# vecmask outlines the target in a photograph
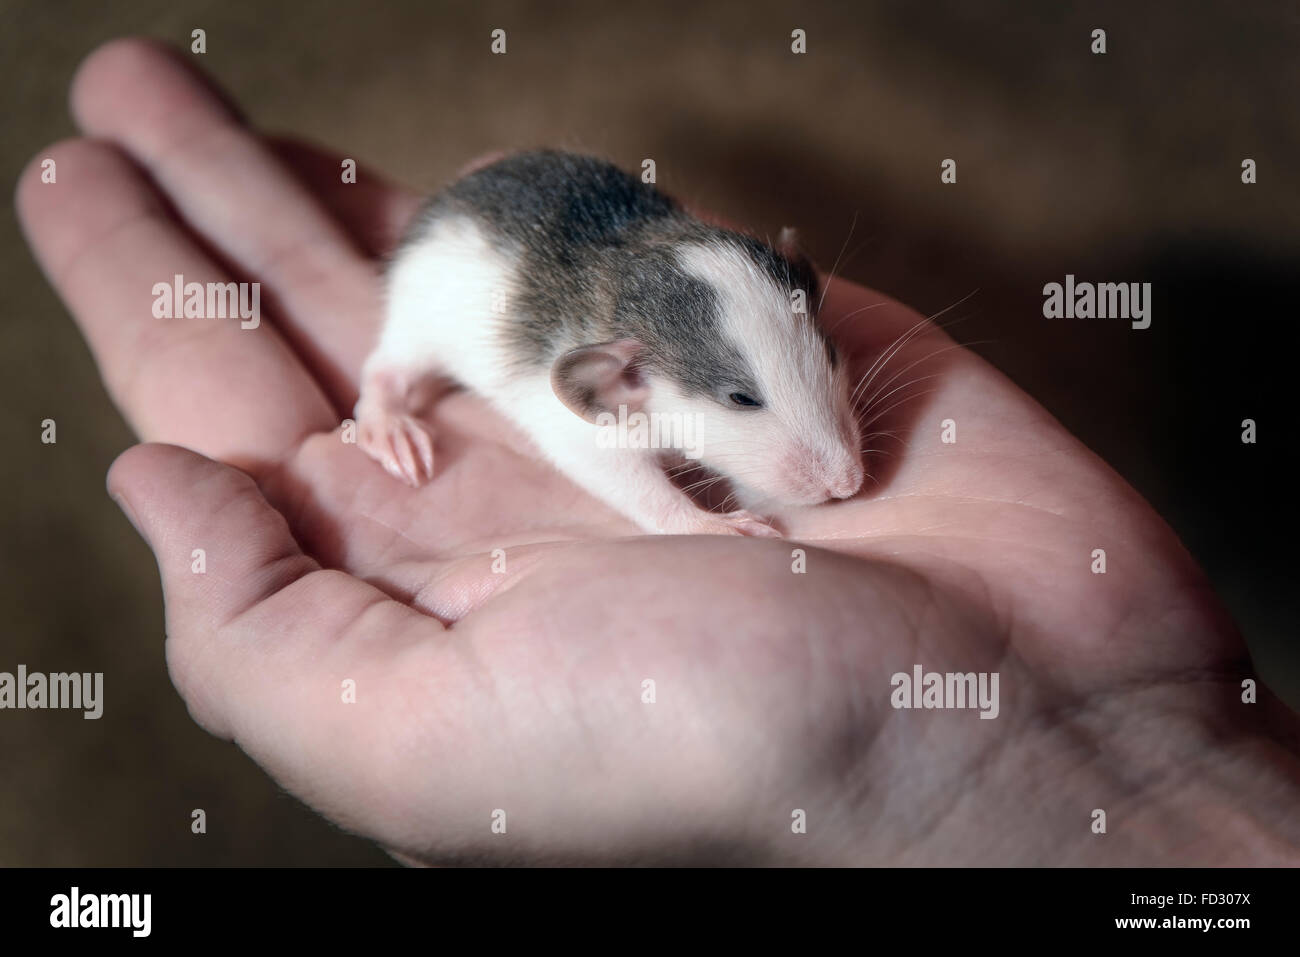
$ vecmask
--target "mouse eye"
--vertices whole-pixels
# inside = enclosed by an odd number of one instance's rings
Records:
[[[738,392],[734,392],[729,395],[730,401],[737,406],[748,407],[761,407],[761,403],[746,393]]]

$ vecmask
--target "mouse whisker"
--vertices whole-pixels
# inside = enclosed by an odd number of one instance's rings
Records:
[[[692,483],[681,490],[688,494],[698,491],[706,490],[719,483],[727,479],[723,476],[716,476],[704,481]]]
[[[870,419],[862,424],[865,426],[870,424],[889,412],[910,400],[934,393],[937,389],[932,389],[906,396],[895,403],[877,413]]]
[[[920,382],[939,377],[941,373],[934,373],[905,381],[881,396],[879,392],[863,405],[864,415],[868,415],[872,412],[875,405],[885,401],[898,392]],[[886,383],[882,389],[890,384]]]
[[[946,346],[941,347],[914,361],[894,375],[891,379],[885,382],[882,388],[886,386],[895,379],[900,374],[912,368],[916,365],[944,352],[956,348],[973,345],[984,344],[977,340],[976,342],[966,344],[951,342]],[[874,373],[877,375],[883,373],[883,366]],[[896,353],[891,359],[895,357]]]
[[[946,352],[962,348],[968,348],[972,346],[986,344],[993,340],[978,340],[971,343],[952,343],[931,352],[925,356],[915,360],[894,374],[890,379],[883,383],[874,395],[865,402],[866,407],[870,408],[871,404],[876,401],[879,394],[901,375],[918,365]],[[936,373],[925,378],[929,378],[942,374]]]
[[[845,321],[862,313],[888,304],[887,302],[883,301],[882,302],[872,303],[849,312],[837,319],[833,325],[828,328],[828,334],[832,333]]]
[[[731,506],[739,504],[735,492],[731,491],[723,499],[719,507],[722,512],[726,512],[734,510]]]
[[[842,257],[850,242],[860,214],[855,209],[848,234],[823,284],[822,292],[817,305],[817,311],[820,312],[831,282],[834,278]]]
[[[851,402],[855,398],[860,390],[864,390],[902,348],[909,341],[918,335],[942,315],[955,308],[978,292],[977,288],[949,306],[930,316],[923,318],[894,340],[892,344],[885,349],[868,370],[853,391]],[[971,316],[964,316],[946,323],[935,323],[938,329],[948,329]]]
[[[928,320],[923,319],[916,323],[904,333],[895,339],[876,359],[859,380],[857,384],[850,394],[850,402],[855,401],[860,392],[865,390],[899,350],[925,327]]]

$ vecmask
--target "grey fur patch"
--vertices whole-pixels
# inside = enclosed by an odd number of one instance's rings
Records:
[[[816,275],[807,260],[794,261],[753,238],[700,223],[654,187],[602,160],[546,150],[514,154],[464,177],[433,198],[418,217],[405,242],[416,242],[443,216],[468,214],[482,224],[493,245],[519,265],[519,283],[510,303],[509,349],[521,370],[548,366],[570,348],[630,337],[647,346],[640,365],[677,380],[686,392],[717,397],[734,391],[757,392],[756,378],[739,352],[722,334],[717,293],[706,283],[683,272],[674,256],[684,243],[727,243],[742,249],[762,271],[787,292],[795,287],[807,290],[810,311],[817,300]]]

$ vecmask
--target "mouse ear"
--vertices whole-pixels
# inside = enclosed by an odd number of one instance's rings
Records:
[[[650,392],[637,366],[637,360],[644,350],[642,344],[630,338],[576,348],[561,355],[552,366],[551,387],[563,404],[582,418],[594,423],[601,413],[617,414],[620,406],[625,406],[628,412],[638,411]]]
[[[775,246],[776,250],[794,266],[792,281],[804,287],[809,297],[815,299],[820,299],[820,282],[816,268],[805,251],[797,231],[792,227],[786,226],[780,231]]]
[[[787,226],[782,228],[778,236],[775,246],[778,252],[790,259],[797,259],[804,256],[798,232],[795,228]]]

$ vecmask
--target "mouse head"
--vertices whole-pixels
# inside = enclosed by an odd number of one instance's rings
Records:
[[[683,237],[638,251],[623,272],[614,325],[625,337],[567,352],[553,366],[552,385],[564,404],[587,420],[624,429],[646,428],[643,447],[673,447],[730,478],[748,508],[771,504],[812,504],[856,494],[864,478],[858,426],[850,403],[846,376],[833,346],[815,321],[819,284],[810,263],[794,249],[793,237],[787,230],[775,249],[746,236],[720,229],[700,228]]]

